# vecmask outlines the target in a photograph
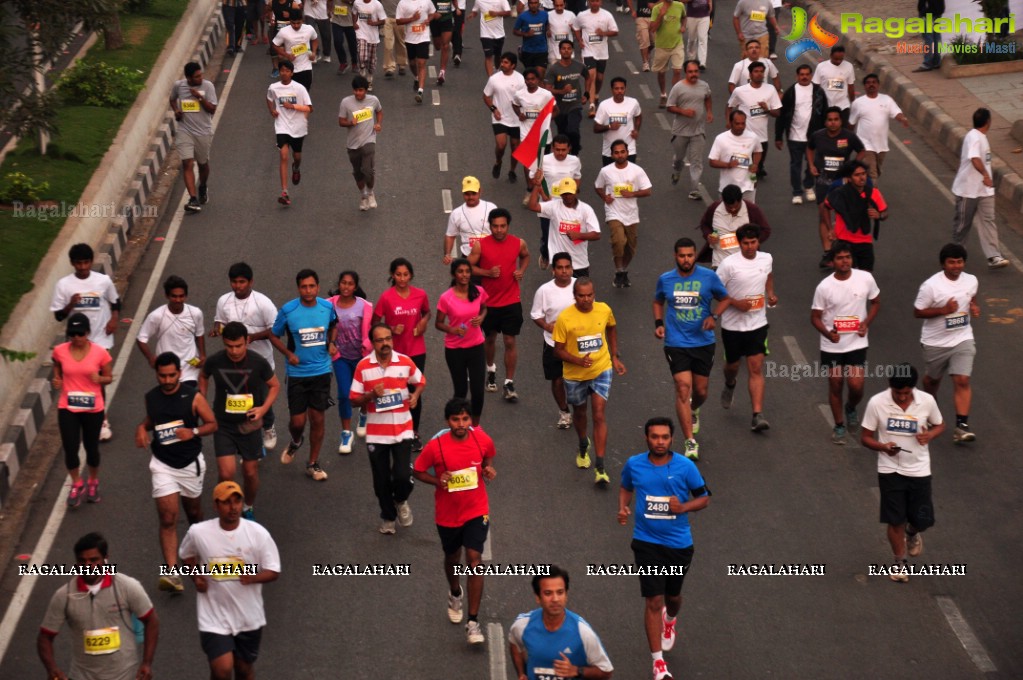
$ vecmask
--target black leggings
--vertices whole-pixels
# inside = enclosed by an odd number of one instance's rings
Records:
[[[462,11],[462,14],[455,13],[451,43],[452,45],[452,54],[455,55],[461,56],[463,52],[463,43],[462,34],[465,16],[465,11]]]
[[[413,422],[413,430],[418,436],[422,405],[421,397],[415,407],[410,410]],[[426,354],[410,357],[419,370],[425,374]],[[417,391],[417,387],[413,385],[408,385],[410,395]]]
[[[467,348],[445,348],[445,358],[453,382],[454,397],[463,398],[467,397],[467,392],[471,392],[471,416],[478,420],[482,413],[484,400],[484,386],[486,370],[486,361],[484,343],[478,345]]]
[[[79,450],[80,443],[85,447],[87,465],[98,468],[100,464],[99,439],[105,412],[91,413],[74,412],[66,409],[58,409],[58,424],[62,445],[64,451],[66,468],[70,470],[79,468],[80,463]]]
[[[356,33],[354,26],[341,26],[332,22],[330,23],[333,40],[333,44],[340,63],[345,64],[350,64],[355,72],[359,62]],[[350,60],[345,53],[345,47],[346,43],[350,54]]]

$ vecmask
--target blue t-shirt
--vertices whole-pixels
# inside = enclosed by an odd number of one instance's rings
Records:
[[[711,314],[711,304],[714,299],[721,299],[727,296],[727,290],[715,272],[696,264],[692,273],[687,277],[681,276],[677,267],[659,276],[654,299],[659,302],[665,302],[664,320],[665,324],[665,345],[669,347],[700,347],[716,343],[714,332],[703,330],[703,320]]]
[[[549,50],[546,35],[548,24],[548,12],[541,10],[534,15],[528,11],[518,16],[514,25],[514,30],[529,32],[529,37],[523,37],[522,51],[530,53],[545,53]]]
[[[287,334],[287,348],[299,357],[298,365],[285,364],[287,376],[297,377],[309,377],[332,373],[331,351],[327,343],[330,330],[338,321],[333,305],[325,299],[316,298],[316,304],[311,307],[304,306],[298,297],[284,304],[279,311],[272,328],[272,333],[280,338]]]
[[[693,545],[689,522],[687,514],[673,515],[668,506],[668,497],[674,496],[684,503],[691,497],[707,495],[705,483],[694,462],[673,451],[670,462],[662,466],[651,463],[648,451],[633,456],[628,459],[621,473],[621,488],[635,493],[634,524],[633,538],[647,542],[678,549],[688,548]]]
[[[613,670],[602,644],[588,623],[577,614],[569,610],[565,610],[565,619],[557,631],[548,631],[543,623],[542,608],[518,615],[509,632],[509,642],[527,653],[526,670],[528,680],[556,680],[561,677],[556,675],[553,670],[554,660],[561,659],[562,652],[574,666],[594,665],[606,671]]]

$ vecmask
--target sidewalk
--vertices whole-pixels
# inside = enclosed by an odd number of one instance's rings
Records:
[[[804,7],[810,16],[817,14],[822,27],[842,36],[840,41],[846,48],[846,58],[859,64],[865,72],[875,72],[881,77],[881,91],[893,97],[908,117],[923,125],[940,144],[958,157],[964,136],[972,127],[972,114],[977,108],[986,107],[992,111],[992,124],[988,136],[992,151],[992,163],[998,195],[1009,201],[1015,211],[1023,213],[1023,154],[1019,151],[1023,145],[1011,135],[1013,123],[1023,119],[1023,72],[955,78],[946,77],[944,69],[919,73],[912,72],[922,63],[922,54],[897,54],[896,43],[915,40],[909,37],[897,40],[880,35],[841,34],[839,16],[842,11],[855,11],[867,16],[916,16],[915,3],[886,0],[864,0],[853,6],[842,0],[793,0],[793,5]],[[856,83],[857,94],[862,93],[862,84]]]

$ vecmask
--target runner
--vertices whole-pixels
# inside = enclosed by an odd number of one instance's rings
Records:
[[[358,68],[359,74],[367,79],[367,92],[373,92],[374,75],[377,63],[377,51],[379,46],[381,27],[385,25],[387,20],[387,15],[380,0],[358,0],[353,8],[357,15],[356,38],[358,53]]]
[[[382,30],[384,47],[384,57],[383,62],[385,78],[393,78],[396,67],[399,75],[404,76],[408,65],[408,60],[404,36],[405,30],[396,24],[396,11],[399,0],[381,0],[387,16],[385,24]]]
[[[580,276],[573,285],[574,305],[567,307],[556,319],[552,335],[555,345],[553,355],[564,363],[563,372],[567,401],[573,410],[573,421],[579,442],[576,464],[579,469],[590,468],[590,453],[595,443],[595,484],[605,489],[610,482],[604,463],[608,432],[605,411],[612,381],[612,374],[625,375],[626,367],[620,360],[616,321],[611,309],[607,304],[595,301],[595,286],[588,277]],[[587,434],[587,416],[586,407],[588,399],[591,404],[593,423],[592,443]]]
[[[695,438],[700,429],[699,408],[706,401],[716,342],[714,332],[719,316],[711,311],[711,300],[725,301],[729,299],[727,290],[715,272],[696,264],[695,242],[687,238],[679,238],[674,245],[675,268],[661,275],[656,286],[653,304],[655,337],[664,340],[664,352],[674,381],[676,414],[685,438],[684,453],[687,458],[699,461],[699,446]],[[670,298],[670,309],[666,308]]]
[[[352,404],[361,408],[368,413],[366,439],[372,473],[374,492],[378,500],[382,522],[378,529],[381,534],[392,535],[396,533],[396,521],[403,527],[412,526],[413,516],[408,500],[413,488],[411,472],[411,444],[414,436],[410,408],[416,405],[426,385],[425,377],[408,356],[393,352],[393,337],[391,329],[386,324],[374,324],[368,332],[374,351],[359,361],[354,372],[350,392]],[[417,386],[416,391],[409,388],[413,385]]]
[[[157,644],[159,619],[145,590],[137,580],[123,573],[111,575],[78,576],[56,590],[50,600],[37,637],[37,653],[51,680],[107,678],[111,680],[149,680],[153,677],[152,666]],[[74,545],[76,566],[100,569],[108,564],[108,543],[100,533],[92,532],[81,537]],[[71,646],[71,665],[67,675],[61,670],[55,657],[53,642],[66,622],[74,641]],[[142,657],[140,661],[132,617],[143,623]]]
[[[511,16],[511,8],[507,0],[475,0],[473,10],[469,13],[467,20],[471,20],[480,15],[480,38],[484,59],[484,66],[488,79],[495,73],[495,59],[499,61],[503,56],[503,48],[505,36],[504,17]]]
[[[812,70],[809,65],[803,64],[797,67],[797,80],[782,96],[782,109],[775,127],[775,145],[778,150],[782,150],[782,137],[787,134],[787,144],[790,157],[789,173],[792,190],[792,205],[802,205],[805,195],[807,203],[816,201],[813,176],[810,169],[813,163],[808,160],[806,152],[809,137],[824,127],[824,116],[828,105],[824,90],[812,82]],[[804,160],[808,164],[804,174],[803,167]]]
[[[739,187],[743,198],[751,202],[755,201],[757,173],[759,169],[762,157],[760,141],[754,133],[747,129],[747,117],[744,111],[736,109],[729,113],[729,129],[717,135],[710,150],[708,163],[711,167],[720,169],[719,191],[723,192],[725,186],[732,185]]]
[[[830,210],[824,204],[831,186],[838,178],[842,168],[850,159],[862,160],[866,150],[859,138],[853,133],[843,128],[841,108],[831,106],[825,112],[825,128],[809,135],[806,151],[807,161],[810,173],[815,179],[815,191],[807,193],[807,201],[814,200],[818,203],[819,217],[819,230],[821,242],[824,252],[819,265],[822,269],[830,266],[829,253],[834,236],[832,232]]]
[[[337,292],[332,292],[328,300],[333,306],[338,320],[336,341],[332,359],[334,372],[337,383],[338,410],[342,428],[338,450],[339,454],[351,454],[354,435],[351,424],[353,414],[352,403],[349,397],[353,375],[359,361],[372,351],[372,344],[369,340],[368,333],[373,317],[373,306],[366,298],[366,293],[360,288],[358,272],[346,270],[339,274]],[[364,411],[360,411],[359,422],[364,422]]]
[[[320,45],[316,30],[312,25],[304,24],[301,16],[292,16],[286,26],[280,28],[272,43],[278,55],[278,70],[284,62],[292,63],[292,77],[295,82],[303,86],[307,92],[311,92],[313,79],[313,64],[317,59]]]
[[[440,53],[440,69],[437,79],[437,85],[442,87],[446,79],[446,70],[452,49],[451,42],[454,25],[455,0],[435,0],[434,4],[437,10],[438,18],[430,22],[430,31],[433,39],[434,51]]]
[[[352,16],[350,10],[352,0],[314,0],[304,0],[303,10],[306,25],[312,26],[321,42],[322,51],[317,48],[315,55],[318,61],[322,59],[322,63],[331,63],[333,29],[331,20],[335,16],[332,10],[328,15],[328,4],[333,4],[335,8],[339,5],[345,6],[350,11],[344,15],[351,29]]]
[[[212,120],[218,105],[217,93],[212,82],[204,79],[201,66],[195,62],[188,62],[184,68],[184,79],[175,82],[169,99],[170,106],[179,124],[175,135],[175,145],[182,163],[182,175],[189,198],[184,209],[188,212],[201,212],[201,206],[209,201],[208,182],[210,171],[209,160],[213,134]],[[199,166],[199,182],[197,188],[194,166]]]
[[[525,89],[520,89],[514,94],[512,102],[512,109],[519,122],[520,141],[526,139],[539,118],[540,114],[546,106],[555,97],[547,89],[539,87],[543,82],[543,70],[530,67],[525,70],[523,77],[525,84]],[[540,152],[541,156],[549,152],[551,145],[550,133],[551,121],[557,112],[556,106],[552,109],[551,116],[544,120],[540,129],[540,138],[547,134],[547,144]],[[526,168],[525,171],[528,176],[530,168]],[[523,200],[523,206],[528,203]],[[528,201],[528,189],[526,196]]]
[[[749,80],[749,66],[754,62],[760,61],[765,67],[765,80],[771,81],[780,96],[782,92],[782,87],[778,69],[770,59],[762,58],[762,49],[759,39],[746,40],[744,58],[734,64],[728,82],[729,96],[737,87],[747,84]]]
[[[849,121],[850,106],[856,97],[855,90],[855,74],[853,64],[844,61],[845,47],[840,43],[831,48],[829,60],[819,62],[814,72],[813,81],[824,89],[830,106],[838,107],[841,111],[843,125],[848,125]]]
[[[487,365],[485,341],[482,325],[488,311],[486,304],[489,296],[485,290],[472,282],[472,266],[467,258],[459,258],[452,261],[450,266],[451,284],[438,301],[435,328],[445,334],[445,359],[452,380],[454,397],[464,398],[471,392],[472,425],[479,425],[484,403],[484,388]]]
[[[463,546],[465,551],[465,565],[473,570],[482,566],[482,555],[490,524],[489,505],[486,484],[497,476],[492,461],[496,454],[493,440],[480,428],[471,426],[471,404],[463,398],[453,398],[445,404],[444,414],[449,430],[431,439],[415,462],[413,474],[419,482],[435,486],[435,520],[444,555],[444,571],[449,587],[447,611],[450,622],[458,625],[463,619],[463,592],[456,569],[461,561]],[[478,617],[484,586],[484,576],[474,574],[467,577],[468,601],[468,619],[465,627],[467,642],[474,645],[483,644],[485,639]]]
[[[672,185],[677,185],[681,177],[683,162],[689,166],[690,183],[691,189],[688,196],[691,200],[703,200],[700,191],[704,161],[706,133],[706,126],[713,122],[713,113],[711,91],[708,83],[700,79],[700,63],[689,59],[683,65],[685,77],[674,85],[668,95],[666,104],[668,113],[673,114],[671,143],[673,148],[671,180]]]
[[[444,248],[443,263],[448,266],[453,259],[452,252],[457,237],[459,243],[456,255],[466,257],[470,254],[474,245],[481,239],[490,234],[488,219],[490,212],[497,208],[496,204],[481,200],[481,182],[474,176],[465,176],[462,181],[462,192],[464,203],[450,212],[444,239]]]
[[[741,54],[748,39],[754,39],[759,42],[762,53],[769,54],[769,25],[776,32],[780,32],[773,10],[772,2],[768,0],[739,0],[734,10],[732,22],[739,44]]]
[[[700,71],[706,70],[708,42],[713,6],[712,0],[688,0],[686,11],[685,59],[698,61]]]
[[[562,179],[566,177],[573,179],[577,184],[581,177],[581,162],[577,156],[569,154],[571,143],[568,135],[560,134],[553,137],[552,152],[543,156],[540,164],[540,168],[552,195]],[[546,270],[549,266],[549,252],[548,247],[550,219],[543,217],[539,218],[541,232],[540,251],[538,258],[538,265],[541,270]],[[551,196],[547,194],[543,187],[543,179],[538,180],[535,167],[529,170],[530,176],[530,187],[539,186],[543,200],[550,200]],[[552,197],[558,199],[560,193]]]
[[[327,0],[327,10],[329,14],[329,21],[323,38],[325,54],[324,63],[330,63],[330,44],[332,41],[334,50],[337,54],[339,63],[337,74],[341,75],[348,71],[350,62],[352,73],[358,73],[361,69],[362,65],[357,47],[358,24],[362,21],[358,15],[360,10],[355,0]],[[373,0],[364,0],[361,4],[366,5]],[[386,20],[381,4],[380,10]],[[377,41],[379,41],[379,32],[374,30],[377,34]],[[327,34],[332,39],[327,41]],[[365,7],[363,11],[371,8]],[[347,55],[345,45],[347,44]],[[379,25],[383,25],[383,21]]]
[[[588,10],[578,12],[574,25],[575,43],[579,45],[585,65],[594,72],[594,83],[589,108],[590,118],[595,117],[597,98],[601,89],[609,57],[607,38],[617,36],[619,31],[616,21],[611,13],[601,8],[601,0],[588,0]]]
[[[556,114],[554,121],[560,134],[566,135],[570,141],[572,154],[577,156],[581,149],[580,127],[583,113],[582,102],[585,98],[593,102],[594,71],[578,61],[573,60],[573,43],[567,39],[562,39],[558,45],[559,61],[552,64],[545,74],[546,82],[545,86],[556,98]],[[557,17],[557,11],[552,16]]]
[[[197,592],[197,612],[200,643],[208,658],[212,679],[228,680],[232,677],[252,679],[266,617],[263,604],[262,585],[277,580],[281,570],[278,548],[268,531],[257,522],[241,521],[243,497],[241,488],[233,481],[219,482],[213,492],[214,504],[218,517],[192,525],[181,544],[180,555],[185,563],[194,568],[200,566],[225,570],[229,573],[212,576],[196,575],[191,577]],[[254,567],[257,573],[234,575],[231,571]]]
[[[642,61],[642,72],[650,72],[650,50],[652,45],[650,23],[653,6],[657,5],[659,0],[634,0],[632,14],[635,21],[636,38]]]
[[[414,77],[413,87],[416,103],[422,103],[426,77],[426,62],[429,57],[429,49],[431,40],[430,23],[439,18],[436,8],[431,0],[400,0],[395,13],[397,25],[405,28],[404,36],[406,52],[410,68]]]
[[[623,78],[617,76],[611,80],[612,98],[601,102],[596,111],[594,122],[593,131],[602,135],[602,166],[610,165],[613,161],[611,154],[611,146],[614,141],[623,140],[628,144],[628,161],[635,163],[637,158],[636,145],[642,123],[642,112],[639,102],[634,98],[626,96],[627,81]],[[591,0],[596,3],[600,0]]]
[[[710,263],[710,268],[716,270],[725,258],[740,251],[736,233],[740,227],[752,223],[760,228],[759,240],[762,244],[770,237],[771,229],[765,215],[755,203],[744,199],[741,190],[736,185],[728,185],[721,192],[722,198],[712,203],[703,214],[699,227],[704,238],[707,242],[697,257],[697,263]]]
[[[302,18],[303,14],[302,0],[268,0],[265,6],[265,17],[268,27],[268,40],[273,40],[281,29],[287,26],[293,18]],[[279,77],[278,63],[279,59],[275,44],[270,44],[267,52],[271,57],[272,65],[271,80]],[[268,42],[265,38],[264,44]]]
[[[318,482],[327,480],[327,473],[317,464],[324,436],[324,413],[331,404],[330,393],[332,368],[331,357],[336,340],[338,318],[331,303],[319,297],[319,278],[315,271],[302,268],[295,277],[299,295],[282,306],[273,325],[270,340],[274,347],[286,357],[287,397],[290,415],[289,426],[290,442],[281,456],[281,463],[286,465],[292,462],[296,452],[304,442],[304,432],[307,418],[310,426],[310,452],[305,474]],[[287,346],[279,339],[287,335]]]
[[[552,64],[561,58],[560,45],[562,41],[570,41],[573,36],[573,26],[576,16],[574,12],[567,10],[565,0],[554,0],[552,4],[552,11],[548,11],[547,45],[548,65]]]
[[[643,168],[629,161],[628,144],[622,140],[617,140],[610,145],[614,164],[603,167],[594,184],[596,195],[604,202],[605,218],[610,236],[615,273],[613,284],[617,289],[631,287],[627,268],[637,252],[638,242],[639,211],[637,199],[652,196],[652,185]]]
[[[667,90],[665,72],[670,67],[672,71],[672,88],[680,80],[685,54],[683,39],[686,27],[686,12],[685,5],[677,0],[661,0],[652,6],[650,30],[653,35],[654,54],[652,67],[657,76],[657,80],[660,91],[660,108],[666,108]]]
[[[202,521],[201,497],[206,468],[201,438],[215,433],[219,430],[218,421],[203,394],[195,386],[181,383],[181,363],[176,355],[166,352],[157,357],[155,371],[158,385],[144,395],[145,417],[136,429],[135,442],[138,448],[150,448],[152,454],[149,465],[159,525],[159,540],[164,564],[170,568],[178,564],[178,544],[177,531],[179,498],[189,525]],[[159,590],[180,594],[184,589],[180,576],[172,574],[159,577]]]
[[[552,257],[553,279],[540,286],[535,293],[530,315],[536,325],[542,329],[544,340],[542,363],[544,378],[550,382],[552,394],[559,409],[557,429],[569,429],[572,425],[572,415],[567,404],[563,374],[563,363],[554,356],[554,342],[552,334],[557,317],[565,309],[574,303],[573,286],[575,279],[573,275],[571,255],[560,251]]]
[[[834,188],[828,193],[824,205],[835,213],[835,222],[834,233],[838,239],[848,242],[852,250],[854,267],[867,271],[873,270],[875,260],[873,246],[873,241],[880,228],[878,224],[888,218],[888,207],[882,194],[870,181],[868,175],[868,167],[864,162],[854,160],[847,163],[843,170],[843,174],[848,173],[848,182]]]
[[[353,94],[346,97],[341,101],[338,120],[340,126],[348,129],[346,146],[356,184],[361,194],[359,206],[360,212],[378,207],[374,191],[375,181],[375,155],[377,134],[381,132],[383,115],[382,107],[377,97],[367,94],[369,87],[369,80],[360,75],[354,77],[352,81]]]
[[[483,92],[483,102],[490,111],[492,119],[492,128],[495,138],[495,163],[492,169],[492,176],[496,179],[500,178],[504,153],[510,141],[511,151],[508,181],[514,184],[516,180],[514,152],[520,142],[520,121],[513,108],[514,99],[519,90],[526,89],[524,77],[516,71],[517,57],[513,52],[504,52],[500,58],[500,70],[490,75]]]
[[[731,110],[740,110],[747,114],[747,131],[753,133],[760,143],[761,157],[757,170],[757,180],[763,179],[766,174],[765,165],[769,148],[768,139],[768,117],[779,117],[782,105],[778,93],[774,88],[764,85],[764,66],[762,62],[754,62],[749,66],[750,82],[735,89],[730,96],[726,108],[726,117],[730,117]]]
[[[206,358],[204,320],[202,311],[197,307],[187,304],[188,294],[188,284],[182,277],[171,275],[163,282],[163,289],[168,302],[152,311],[145,319],[137,335],[136,345],[151,366],[155,368],[157,355],[169,351],[175,354],[181,362],[182,373],[181,381],[193,385],[197,385],[200,370]],[[150,341],[156,341],[155,349],[150,349]]]
[[[308,132],[308,119],[313,109],[308,91],[298,82],[292,80],[293,67],[290,61],[282,60],[278,66],[280,73],[280,81],[270,85],[267,94],[267,107],[274,121],[277,148],[279,149],[279,168],[282,191],[277,202],[289,207],[291,202],[287,189],[288,154],[290,149],[292,160],[292,183],[297,186],[301,180],[300,167],[304,140]]]
[[[578,199],[576,181],[570,177],[565,177],[551,187],[551,195],[558,197],[541,203],[539,199],[542,189],[544,175],[541,169],[534,178],[535,183],[530,198],[528,209],[557,224],[557,229],[549,229],[548,252],[567,252],[572,256],[573,268],[576,276],[589,276],[588,242],[601,239],[599,223],[592,208]]]
[[[973,115],[973,128],[966,136],[961,147],[960,164],[952,186],[952,192],[955,196],[955,215],[953,221],[952,242],[963,245],[975,220],[978,224],[978,236],[990,270],[1006,267],[1011,263],[1000,254],[997,226],[995,219],[995,195],[990,146],[987,134],[991,126],[992,114],[987,108],[978,108]]]
[[[882,165],[889,149],[888,140],[890,119],[898,120],[905,128],[909,128],[909,121],[892,98],[885,94],[879,94],[879,77],[872,73],[864,77],[863,82],[866,96],[858,98],[851,103],[849,120],[850,124],[862,141],[866,150],[863,159],[869,170],[871,180],[876,183],[882,172]]]
[[[682,603],[681,590],[694,554],[694,548],[688,513],[703,510],[709,505],[711,493],[695,464],[670,448],[674,431],[672,420],[666,417],[653,417],[645,423],[645,434],[648,451],[630,457],[622,470],[617,521],[625,527],[632,512],[630,508],[633,498],[638,498],[631,546],[637,566],[673,572],[662,575],[640,575],[641,594],[646,602],[644,617],[645,630],[652,658],[654,680],[672,679],[662,653],[672,650],[676,641],[676,619]]]
[[[548,61],[548,43],[547,36],[549,28],[548,13],[540,8],[540,0],[527,0],[527,11],[519,14],[514,24],[513,31],[514,35],[522,37],[522,45],[520,49],[521,59],[525,70],[534,69],[539,81],[543,81]]]

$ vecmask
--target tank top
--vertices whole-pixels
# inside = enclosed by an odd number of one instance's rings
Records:
[[[158,387],[151,390],[145,396],[146,412],[154,428],[154,434],[151,444],[151,451],[156,458],[167,465],[176,469],[182,469],[195,462],[198,473],[198,459],[202,449],[202,439],[198,437],[185,441],[177,440],[175,433],[176,429],[182,427],[189,429],[198,427],[198,419],[193,413],[192,409],[197,387],[181,383],[179,389],[172,394],[166,394]]]

